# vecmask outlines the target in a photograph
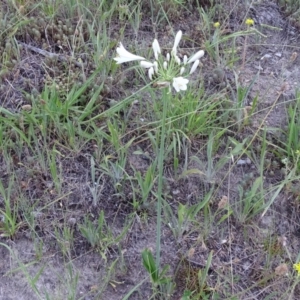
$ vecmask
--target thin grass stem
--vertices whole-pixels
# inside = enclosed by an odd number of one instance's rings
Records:
[[[156,243],[156,265],[157,269],[159,269],[160,261],[161,239],[161,216],[163,196],[162,194],[163,182],[163,168],[165,148],[165,144],[166,122],[166,118],[170,93],[169,92],[169,88],[164,88],[163,91],[163,99],[162,97],[163,105],[162,124],[161,129],[160,144],[158,160],[158,188],[157,211],[157,220]]]

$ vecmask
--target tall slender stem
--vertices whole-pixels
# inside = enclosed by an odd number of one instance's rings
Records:
[[[165,142],[166,122],[166,118],[169,99],[169,88],[163,88],[163,113],[161,123],[161,131],[159,148],[158,165],[158,188],[157,211],[157,222],[156,245],[156,264],[157,270],[159,270],[160,262],[161,240],[161,216],[163,196],[163,174],[165,147]]]

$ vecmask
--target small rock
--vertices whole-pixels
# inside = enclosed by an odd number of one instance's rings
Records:
[[[44,213],[43,213],[39,211],[32,211],[31,213],[33,217],[38,219],[44,216]]]
[[[173,190],[172,193],[174,195],[178,195],[180,192],[178,189],[177,190]]]
[[[254,66],[255,69],[261,71],[263,71],[264,70],[262,66],[260,65],[256,66]]]
[[[266,54],[262,56],[261,59],[262,60],[273,57],[269,54]]]
[[[283,73],[283,77],[285,78],[289,78],[291,75],[293,73],[287,70],[286,69]]]
[[[250,165],[251,164],[251,160],[248,158],[244,159],[241,159],[237,161],[237,165],[243,166],[244,165]]]
[[[265,217],[261,218],[261,222],[260,220],[262,226],[266,228],[272,227],[273,225],[273,217],[269,216],[263,216]]]
[[[279,276],[287,276],[289,272],[289,270],[287,264],[283,263],[281,264],[275,268],[275,274]]]
[[[72,226],[74,226],[77,222],[76,218],[70,217],[68,220],[68,224]]]
[[[27,104],[22,106],[22,110],[29,111],[33,108],[32,107],[30,104]]]
[[[250,269],[251,265],[252,264],[248,261],[243,264],[243,269],[246,271]]]

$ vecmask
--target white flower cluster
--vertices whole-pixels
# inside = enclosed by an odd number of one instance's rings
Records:
[[[139,60],[141,67],[148,69],[148,75],[150,80],[152,80],[155,75],[158,81],[156,82],[157,86],[162,87],[170,86],[171,81],[174,89],[178,92],[181,90],[186,90],[189,80],[183,77],[186,72],[187,65],[193,63],[190,69],[189,75],[195,72],[200,63],[200,58],[204,55],[204,51],[200,50],[188,59],[185,54],[182,62],[177,55],[177,48],[182,37],[182,31],[179,31],[176,35],[174,44],[171,53],[167,53],[166,57],[165,59],[161,58],[161,49],[157,40],[155,38],[152,44],[155,60],[154,62],[149,62],[143,57],[135,55],[127,51],[121,43],[117,48],[117,52],[118,56],[114,60],[119,64],[126,62]]]

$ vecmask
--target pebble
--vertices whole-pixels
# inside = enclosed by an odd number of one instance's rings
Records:
[[[261,59],[262,60],[267,59],[265,58],[269,58],[273,57],[269,54],[266,54],[262,56]]]
[[[237,161],[237,165],[243,166],[244,165],[250,165],[251,164],[251,160],[248,158],[244,159],[241,159]]]
[[[70,217],[68,220],[68,224],[72,226],[74,226],[77,222],[76,218]]]

